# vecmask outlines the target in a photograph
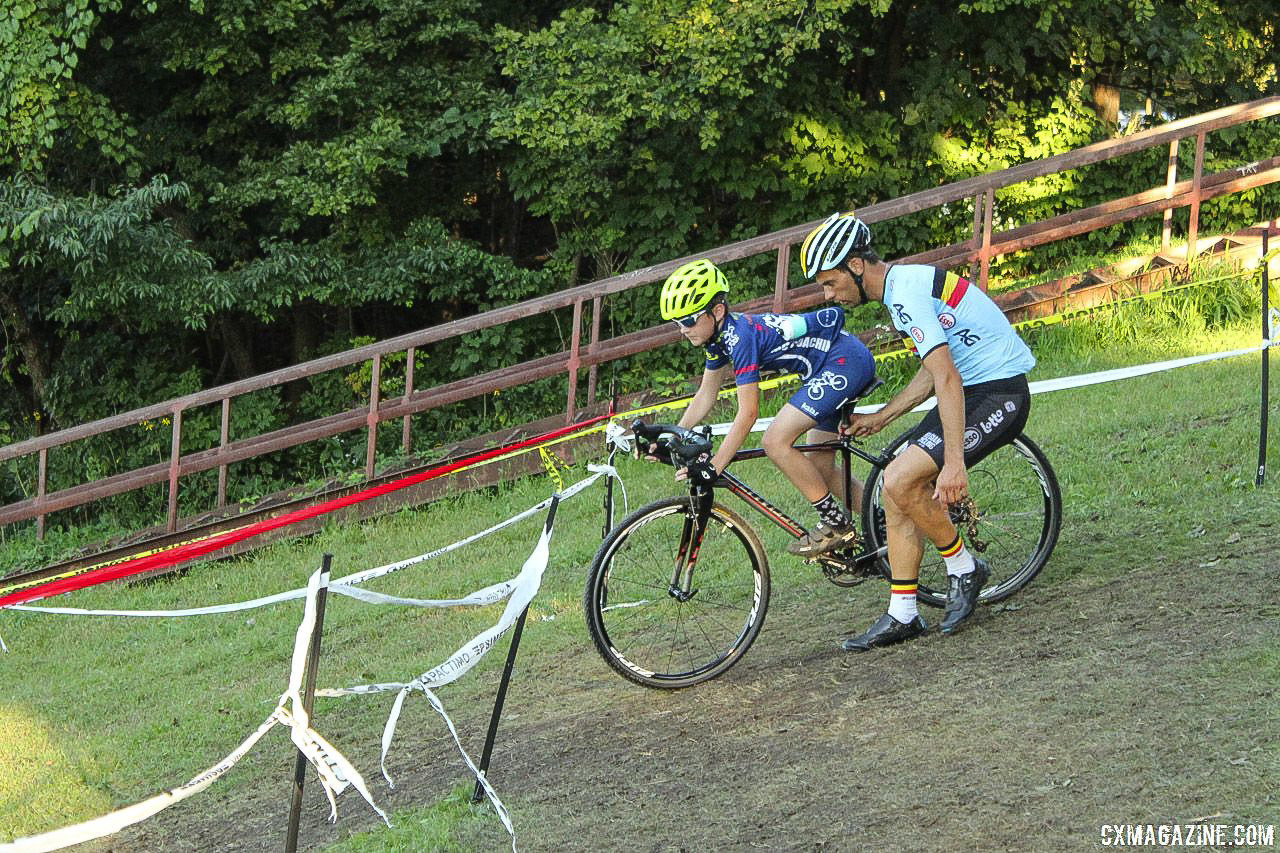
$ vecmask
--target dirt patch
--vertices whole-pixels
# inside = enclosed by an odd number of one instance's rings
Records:
[[[932,635],[901,647],[855,656],[837,650],[836,633],[869,623],[883,608],[883,587],[869,584],[848,592],[800,575],[795,564],[774,565],[779,580],[764,631],[743,662],[721,679],[687,691],[666,693],[635,688],[613,674],[586,643],[574,655],[525,657],[512,685],[491,775],[512,814],[521,850],[826,850],[1099,849],[1099,827],[1106,823],[1186,823],[1203,817],[1219,823],[1279,823],[1280,609],[1273,592],[1280,581],[1280,532],[1261,528],[1246,549],[1209,567],[1210,556],[1187,555],[1104,577],[1081,571],[1052,572],[1005,604],[979,610],[975,623],[951,638]],[[104,850],[280,850],[287,807],[287,782],[177,807],[99,847]],[[466,776],[455,751],[425,702],[408,702],[390,765],[399,787],[393,792],[374,779],[379,804],[394,809],[437,800]],[[309,782],[301,846],[314,849],[375,824],[355,794],[345,795],[334,827],[318,787]],[[476,702],[449,707],[477,755],[489,710]],[[508,838],[496,818],[459,842],[460,849],[509,850]],[[376,732],[357,754],[377,755]]]

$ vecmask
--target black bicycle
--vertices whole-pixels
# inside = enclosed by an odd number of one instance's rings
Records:
[[[655,501],[629,514],[607,534],[588,572],[584,600],[588,631],[605,661],[625,678],[646,687],[666,689],[686,688],[722,675],[744,655],[763,626],[770,595],[769,561],[756,531],[739,515],[716,500],[717,490],[734,494],[797,539],[806,532],[803,526],[726,469],[712,486],[691,485],[689,493]],[[1055,546],[1061,523],[1061,497],[1055,474],[1041,449],[1023,434],[969,470],[969,499],[951,507],[952,520],[964,531],[969,550],[982,554],[991,566],[991,575],[979,598],[980,603],[1000,602],[1030,582],[1045,564]],[[881,482],[883,470],[908,444],[904,433],[877,456],[867,453],[850,437],[819,444],[798,445],[802,451],[836,451],[842,460],[846,496],[850,494],[852,455],[872,465],[863,490],[860,546],[814,559],[831,582],[850,587],[870,577],[889,578]],[[711,451],[710,430],[637,422],[631,426],[636,435],[657,445],[655,456],[680,468]],[[923,604],[942,607],[946,598],[945,565],[934,549],[925,547],[917,596]],[[763,449],[738,451],[733,461],[761,458]]]

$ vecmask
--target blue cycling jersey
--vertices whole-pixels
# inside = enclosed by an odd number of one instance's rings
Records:
[[[736,385],[758,383],[762,369],[797,374],[805,381],[825,364],[833,349],[842,351],[835,357],[842,357],[849,342],[862,346],[861,342],[843,330],[844,312],[840,307],[826,307],[816,311],[803,314],[743,314],[731,313],[727,316],[717,337],[706,345],[706,369],[717,370],[728,364],[733,364]]]
[[[834,433],[838,428],[841,406],[868,386],[875,376],[874,360],[866,345],[843,329],[844,313],[840,307],[826,307],[814,312],[802,314],[728,314],[716,338],[706,346],[706,368],[715,371],[732,364],[737,386],[758,383],[762,369],[799,374],[802,385],[789,400],[789,404],[811,418],[818,429]]]
[[[922,360],[939,345],[949,345],[952,358],[965,386],[1026,374],[1035,364],[1035,358],[999,308],[984,292],[958,275],[927,265],[892,265],[886,274],[884,295],[894,326],[904,335],[908,347],[915,350]]]

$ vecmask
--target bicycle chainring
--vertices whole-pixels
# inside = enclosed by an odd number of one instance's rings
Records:
[[[850,587],[860,584],[869,578],[882,577],[874,559],[858,559],[862,554],[854,549],[845,549],[840,551],[819,556],[816,559],[826,579],[837,586]]]

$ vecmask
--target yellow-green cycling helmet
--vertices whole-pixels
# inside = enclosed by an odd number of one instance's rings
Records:
[[[727,278],[710,260],[700,259],[685,264],[678,268],[666,279],[661,290],[660,303],[661,316],[663,320],[676,320],[702,310],[720,293],[728,294]]]

